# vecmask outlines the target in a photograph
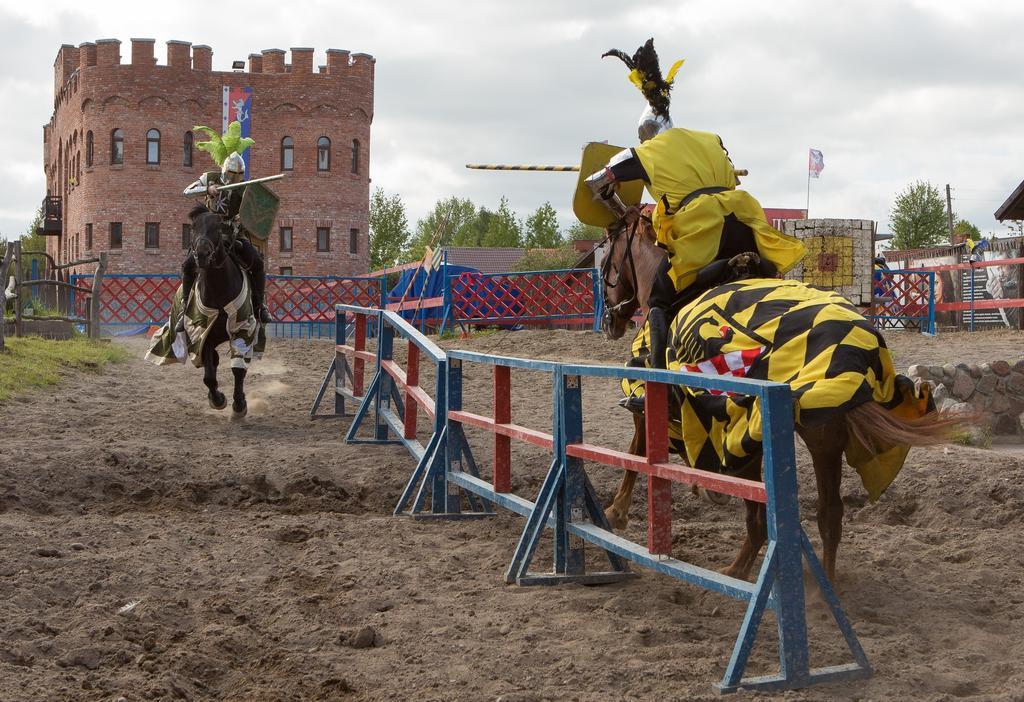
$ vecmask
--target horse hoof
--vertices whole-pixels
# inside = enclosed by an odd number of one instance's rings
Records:
[[[611,528],[616,531],[621,531],[625,529],[628,524],[628,516],[620,516],[617,510],[613,508],[608,508],[605,512],[605,516]]]
[[[210,407],[216,410],[221,410],[225,408],[227,404],[227,400],[225,395],[217,391],[213,391],[208,394],[208,397]]]
[[[240,419],[244,418],[247,414],[247,404],[243,401],[240,406],[236,403],[233,403],[232,408],[232,419]]]
[[[702,487],[698,487],[698,493],[701,497],[710,502],[717,505],[725,505],[729,503],[731,499],[730,495],[707,490]]]

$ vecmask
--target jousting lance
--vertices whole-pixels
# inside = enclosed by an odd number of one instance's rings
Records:
[[[524,171],[547,172],[577,172],[580,170],[579,166],[567,165],[536,165],[526,164],[522,165],[500,164],[466,164],[466,168],[470,169],[508,171]]]
[[[466,164],[466,169],[505,171],[557,172],[579,172],[580,166],[562,165],[541,165],[525,164],[521,165],[505,164]],[[748,169],[736,169],[734,172],[736,176],[748,176]]]
[[[286,174],[282,173],[276,175],[268,176],[226,185],[216,186],[217,192],[235,189],[258,183],[264,183],[279,180],[284,178]]]

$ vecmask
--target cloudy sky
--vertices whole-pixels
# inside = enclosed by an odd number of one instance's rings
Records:
[[[877,1],[830,3],[809,0],[632,2],[525,0],[514,2],[315,1],[221,3],[177,1],[163,3],[0,0],[0,154],[0,236],[22,233],[46,190],[42,168],[42,128],[52,113],[52,66],[59,46],[110,37],[122,39],[122,60],[130,59],[129,37],[155,37],[159,62],[165,62],[165,40],[182,39],[214,48],[214,70],[230,70],[230,62],[266,48],[316,47],[315,64],[324,63],[327,47],[369,53],[376,57],[376,90],[370,166],[373,186],[402,195],[413,223],[439,199],[454,194],[494,209],[503,194],[523,217],[548,200],[558,209],[564,226],[570,224],[574,174],[525,174],[467,171],[466,162],[577,163],[583,143],[602,140],[632,146],[643,101],[618,60],[598,58],[610,47],[631,51],[653,35],[664,67],[685,56],[672,99],[675,125],[720,133],[737,166],[751,171],[743,184],[766,208],[806,206],[808,147],[823,151],[826,170],[810,185],[810,216],[875,219],[885,232],[894,195],[917,179],[953,188],[954,210],[986,233],[1008,231],[991,214],[1024,177],[1024,96],[1020,75],[1024,2]],[[219,27],[217,17],[232,17],[228,7],[244,7],[244,13]]]

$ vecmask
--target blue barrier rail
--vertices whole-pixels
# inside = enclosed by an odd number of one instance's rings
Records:
[[[522,585],[547,585],[566,582],[603,583],[630,577],[629,562],[749,603],[722,681],[716,686],[720,691],[792,689],[823,682],[866,678],[873,672],[799,521],[791,389],[785,384],[676,371],[588,365],[494,356],[457,350],[445,354],[395,313],[340,306],[342,312],[377,316],[380,329],[375,380],[362,402],[347,438],[354,441],[357,427],[373,408],[376,429],[373,443],[402,443],[418,461],[394,513],[434,519],[477,518],[493,515],[492,504],[527,518],[505,578]],[[763,424],[764,484],[668,463],[668,388],[678,385],[753,395],[760,404]],[[700,485],[766,504],[768,545],[757,580],[752,584],[671,557],[671,481]],[[633,456],[583,442],[582,377],[641,380],[646,383],[647,457]],[[648,544],[646,548],[612,532],[584,468],[584,460],[648,474]],[[427,446],[414,442],[399,415],[404,412],[393,361],[394,336],[408,339],[411,358],[414,347],[436,364],[434,425]],[[803,575],[805,564],[820,589],[853,658],[853,663],[812,670],[809,663]],[[543,373],[552,379],[552,431],[548,434],[512,424],[508,401],[511,369]],[[514,438],[551,450],[551,464],[533,500],[511,493],[506,443]],[[743,677],[763,613],[774,609],[778,631],[779,673],[757,677]],[[492,418],[463,411],[463,369],[466,364],[489,366],[494,374],[495,410]],[[493,432],[495,456],[492,481],[482,478],[463,426],[467,424]],[[530,569],[540,538],[549,528],[555,536],[551,571],[535,572]],[[584,549],[587,542],[605,552],[610,569],[588,573]],[[429,492],[430,512],[424,511]]]

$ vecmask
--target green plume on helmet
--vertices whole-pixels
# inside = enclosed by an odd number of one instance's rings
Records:
[[[204,126],[194,126],[193,131],[203,131],[211,138],[207,141],[196,142],[196,148],[209,154],[219,168],[225,160],[233,151],[241,154],[255,143],[251,137],[241,137],[241,124],[237,121],[232,121],[223,135],[218,134],[214,129]]]

